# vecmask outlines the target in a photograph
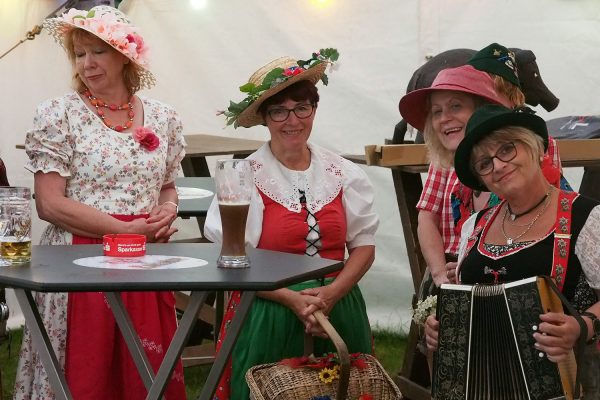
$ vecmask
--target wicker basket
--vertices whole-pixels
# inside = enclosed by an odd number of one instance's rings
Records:
[[[317,396],[328,396],[333,400],[357,399],[364,394],[369,394],[373,400],[397,400],[401,399],[400,391],[378,361],[370,355],[362,354],[360,358],[366,361],[366,368],[350,367],[350,359],[346,345],[324,315],[319,311],[314,314],[335,345],[340,361],[340,377],[330,383],[324,383],[319,378],[319,370],[307,368],[294,368],[278,363],[265,364],[252,367],[246,374],[246,380],[249,386],[251,400],[308,400]]]

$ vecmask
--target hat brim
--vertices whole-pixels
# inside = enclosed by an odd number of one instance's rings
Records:
[[[422,132],[424,129],[426,119],[429,112],[429,108],[427,103],[429,95],[436,91],[454,91],[466,93],[482,98],[493,104],[504,105],[496,99],[485,95],[463,86],[454,84],[441,84],[434,87],[425,88],[412,91],[403,96],[399,103],[399,111],[404,120],[412,126]]]
[[[101,37],[97,36],[96,33],[82,26],[78,26],[63,20],[60,18],[50,18],[43,21],[43,26],[54,39],[54,40],[64,48],[64,44],[63,37],[71,30],[77,28],[86,31],[109,45],[114,49],[134,63],[140,68],[140,87],[149,89],[156,84],[156,78],[148,68],[129,56],[123,53],[116,47]]]
[[[327,62],[322,62],[306,70],[301,73],[290,78],[274,87],[269,89],[262,93],[260,97],[240,113],[236,120],[237,125],[248,128],[253,126],[260,125],[265,123],[264,118],[258,112],[259,109],[262,103],[272,96],[280,92],[293,84],[303,80],[307,80],[316,85],[323,75],[328,64]]]
[[[461,183],[475,190],[484,191],[489,191],[479,178],[473,171],[471,167],[471,158],[473,147],[486,137],[498,129],[511,126],[518,126],[526,128],[532,131],[543,139],[544,145],[544,150],[547,150],[548,144],[548,133],[545,121],[541,118],[533,114],[513,112],[509,114],[505,113],[496,115],[485,120],[468,132],[457,148],[455,153],[454,164],[455,171]]]

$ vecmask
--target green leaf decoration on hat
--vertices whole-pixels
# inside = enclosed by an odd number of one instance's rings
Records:
[[[279,67],[273,69],[266,74],[260,84],[249,82],[239,87],[240,92],[247,94],[247,97],[238,103],[231,101],[227,110],[218,112],[217,115],[224,115],[226,118],[226,126],[232,125],[236,128],[239,126],[237,121],[240,114],[264,94],[268,90],[274,88],[290,79],[300,75],[310,69],[322,63],[334,64],[339,59],[339,52],[334,48],[325,48],[313,53],[310,59],[306,60],[298,60],[297,65],[286,69]],[[324,72],[320,78],[324,85],[328,85],[328,77]]]

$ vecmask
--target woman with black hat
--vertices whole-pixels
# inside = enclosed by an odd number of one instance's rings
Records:
[[[379,220],[372,208],[374,195],[373,188],[363,170],[333,152],[309,142],[319,98],[316,84],[320,81],[327,85],[326,67],[338,59],[336,49],[323,49],[304,61],[286,57],[277,59],[256,71],[241,90],[249,94],[242,102],[231,105],[224,115],[236,126],[266,125],[271,140],[249,157],[253,167],[255,188],[246,226],[246,240],[252,247],[341,260],[345,259],[344,268],[338,273],[271,292],[261,292],[255,300],[232,353],[231,368],[222,379],[214,398],[247,399],[249,391],[243,376],[251,366],[303,355],[304,331],[320,337],[321,333],[311,314],[320,308],[329,318],[348,346],[350,352],[371,353],[371,334],[364,301],[357,284],[370,267],[375,255],[374,236]],[[222,237],[220,218],[217,203],[213,201],[206,220],[205,233],[209,240],[220,242]],[[219,342],[223,339],[239,298],[239,293],[233,293],[221,331]],[[334,350],[330,341],[316,338],[315,355]],[[349,254],[345,260],[346,249]]]
[[[600,330],[600,203],[572,192],[560,190],[549,184],[543,174],[541,166],[545,149],[548,144],[548,134],[544,119],[529,113],[489,104],[476,111],[468,122],[465,137],[457,149],[454,162],[457,175],[462,183],[475,190],[494,191],[504,200],[497,205],[473,216],[463,225],[457,272],[459,282],[466,284],[486,283],[490,284],[508,282],[544,274],[553,277],[561,291],[582,315],[588,329],[587,341],[596,345]],[[547,313],[542,316],[538,332],[533,334],[537,342],[536,347],[554,361],[563,360],[581,335],[579,325],[573,317],[563,314]],[[436,350],[438,321],[431,315],[426,322],[426,339],[429,350]],[[570,242],[563,242],[570,234]],[[567,245],[568,251],[561,251]]]

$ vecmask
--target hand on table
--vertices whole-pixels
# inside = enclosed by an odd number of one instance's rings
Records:
[[[145,221],[149,224],[157,223],[161,227],[154,233],[154,242],[164,243],[168,241],[171,235],[178,231],[176,228],[170,227],[177,217],[177,208],[174,204],[167,202],[153,208],[150,213],[149,218]]]

